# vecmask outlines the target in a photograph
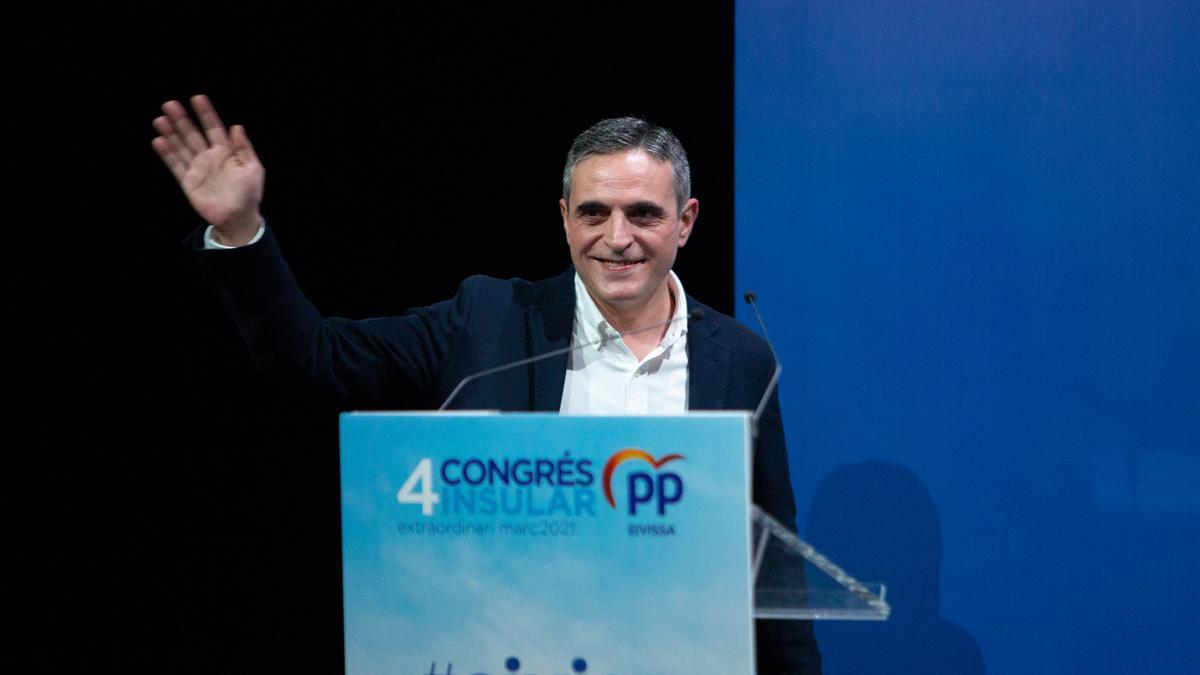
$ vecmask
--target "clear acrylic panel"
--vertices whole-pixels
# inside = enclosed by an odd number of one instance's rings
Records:
[[[879,582],[860,582],[768,514],[754,505],[753,516],[752,573],[754,577],[755,617],[769,619],[850,620],[886,620],[891,612],[885,599],[886,587]]]

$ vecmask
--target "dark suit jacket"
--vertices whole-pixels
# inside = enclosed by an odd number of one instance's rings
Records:
[[[436,409],[462,379],[481,370],[568,346],[573,330],[575,299],[572,269],[548,281],[502,280],[476,275],[465,280],[454,298],[398,316],[357,321],[322,317],[300,291],[269,228],[260,243],[229,251],[202,251],[202,231],[195,232],[186,243],[198,252],[197,259],[232,316],[260,368],[310,389],[315,384],[348,407]],[[688,322],[688,407],[693,410],[755,410],[772,374],[775,363],[765,342],[739,323],[688,297],[688,307],[704,311],[704,319]],[[518,411],[558,411],[568,362],[565,354],[473,381],[455,399],[452,408]],[[753,462],[752,494],[757,505],[791,528],[795,514],[778,399],[773,395],[761,418]],[[809,622],[759,621],[756,626],[759,669],[762,674],[819,672],[820,660]]]

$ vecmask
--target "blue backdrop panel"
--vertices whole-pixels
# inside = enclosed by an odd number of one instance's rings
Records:
[[[738,287],[757,290],[785,367],[782,393],[802,532],[860,578],[886,580],[895,613],[886,625],[822,624],[818,629],[829,672],[1059,673],[1196,672],[1200,661],[1200,588],[1196,563],[1200,546],[1200,105],[1200,5],[1194,2],[868,2],[738,2],[736,14],[736,276]]]

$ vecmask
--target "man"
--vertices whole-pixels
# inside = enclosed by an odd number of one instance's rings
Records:
[[[601,121],[575,139],[565,164],[560,211],[574,269],[542,282],[470,277],[453,299],[393,317],[358,321],[322,317],[301,293],[259,211],[266,174],[242,126],[226,128],[209,101],[201,95],[191,99],[201,127],[195,125],[180,102],[169,101],[153,124],[159,135],[151,143],[208,227],[191,236],[197,255],[262,368],[333,393],[350,407],[437,408],[464,378],[485,369],[577,345],[588,346],[473,381],[454,398],[454,408],[558,411],[569,413],[682,413],[689,409],[755,409],[771,378],[774,362],[766,345],[743,326],[686,296],[672,268],[678,249],[687,243],[699,211],[699,202],[690,196],[690,172],[684,148],[670,132],[632,117]],[[755,502],[786,525],[795,520],[778,399],[773,396],[760,421],[754,460],[753,490]],[[820,659],[809,623],[759,620],[756,626],[759,670],[764,674],[820,672]],[[705,318],[686,321],[689,309],[702,309]]]

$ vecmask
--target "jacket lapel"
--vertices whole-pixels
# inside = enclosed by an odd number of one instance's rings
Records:
[[[564,273],[547,281],[538,288],[527,316],[529,323],[527,353],[531,356],[548,353],[569,346],[573,330],[575,302],[574,271],[573,266]],[[556,411],[560,410],[569,354],[564,353],[532,363],[532,394],[531,409],[535,411]]]
[[[688,410],[717,410],[726,408],[726,395],[729,381],[730,347],[719,339],[719,326],[717,321],[702,319],[698,321],[689,320],[687,341],[688,361]],[[701,304],[689,295],[688,308],[700,308],[709,316],[715,315],[715,310]]]

